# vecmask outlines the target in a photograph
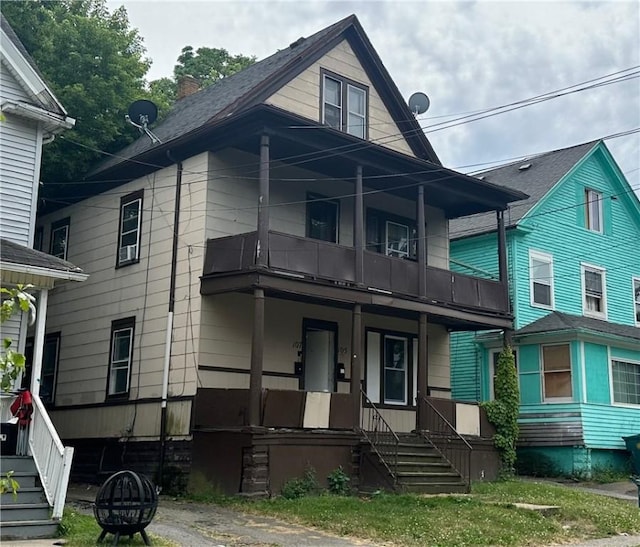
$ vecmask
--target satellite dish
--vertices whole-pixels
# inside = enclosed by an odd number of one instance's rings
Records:
[[[134,122],[140,125],[148,125],[153,123],[157,118],[158,110],[156,105],[151,101],[143,99],[135,101],[131,104],[128,110],[128,117]]]
[[[148,125],[153,123],[157,119],[158,111],[157,106],[151,101],[145,99],[141,99],[133,102],[128,109],[128,113],[125,117],[126,121],[139,129],[140,133],[145,133],[151,139],[152,143],[161,143],[161,140],[148,129]]]
[[[415,116],[422,114],[427,111],[430,105],[430,101],[428,97],[425,93],[420,92],[416,92],[411,95],[408,102],[408,105],[410,109]]]

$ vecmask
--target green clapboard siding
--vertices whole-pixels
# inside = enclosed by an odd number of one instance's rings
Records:
[[[610,404],[610,384],[608,354],[607,346],[584,342],[584,363],[586,374],[587,393],[586,402],[591,403]]]
[[[553,257],[555,310],[576,315],[583,315],[582,263],[605,269],[607,320],[618,324],[635,325],[632,279],[640,276],[640,208],[604,144],[599,144],[584,158],[521,219],[516,230],[510,229],[507,234],[509,278],[516,330],[547,315],[549,310],[530,305],[529,250],[547,253]],[[634,345],[615,346],[613,340],[600,340],[580,334],[569,333],[551,338],[544,334],[535,342],[517,347],[519,380],[521,393],[521,422],[528,425],[569,419],[562,413],[573,412],[571,419],[582,423],[586,450],[621,450],[624,446],[621,436],[640,434],[640,406],[612,405],[610,358],[640,362],[640,350],[631,349]],[[470,400],[489,397],[489,349],[475,342],[475,333],[452,334],[452,385],[454,397]],[[573,403],[542,402],[541,341],[548,338],[555,343],[565,341],[571,344]],[[485,271],[498,275],[496,234],[487,234],[451,242],[452,270],[483,277]],[[594,189],[603,195],[603,234],[586,230],[585,189]],[[458,262],[474,267],[477,272],[461,266]]]

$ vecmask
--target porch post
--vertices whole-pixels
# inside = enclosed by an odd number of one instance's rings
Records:
[[[268,135],[262,135],[260,143],[259,187],[259,196],[257,218],[257,234],[256,257],[256,265],[259,267],[268,267],[269,253],[269,242],[268,238],[269,232],[269,171],[270,151],[269,147],[270,143]]]
[[[352,351],[351,368],[351,376],[350,385],[352,400],[352,410],[354,429],[360,428],[361,392],[361,378],[363,350],[362,343],[362,328],[361,305],[356,303],[353,308],[352,317],[352,328],[351,347]]]
[[[48,300],[48,289],[41,289],[37,303],[36,326],[34,340],[34,347],[31,382],[30,390],[33,395],[39,395],[44,343],[45,339],[45,329]]]
[[[503,288],[506,305],[509,312],[511,311],[509,293],[507,258],[506,229],[504,219],[504,211],[501,210],[496,211],[498,234],[498,252],[499,274],[499,279]],[[503,343],[505,347],[512,345],[512,329],[505,329]]]
[[[425,407],[422,403],[422,399],[428,396],[428,348],[427,325],[427,313],[420,313],[419,321],[417,377],[417,396],[418,400],[416,403],[417,414],[416,421],[416,429],[423,430],[427,428],[426,416],[424,413]]]
[[[257,287],[254,291],[254,312],[251,357],[249,405],[249,425],[254,426],[260,425],[260,418],[262,387],[262,379],[264,348],[264,290]]]
[[[419,271],[419,297],[426,297],[426,267],[427,263],[426,254],[426,225],[425,214],[424,191],[424,185],[420,185],[418,188],[417,215],[417,222],[418,226],[417,235],[418,239],[417,248]]]
[[[364,282],[363,272],[364,268],[364,219],[362,165],[358,165],[356,171],[355,194],[354,229],[355,265],[355,280],[358,285],[362,285]]]

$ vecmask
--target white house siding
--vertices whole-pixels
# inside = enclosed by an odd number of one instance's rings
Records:
[[[42,144],[42,133],[37,123],[6,113],[5,118],[0,125],[0,194],[0,236],[23,245],[31,246],[33,238],[33,218],[40,166],[40,152]],[[26,95],[16,80],[7,69],[4,63],[0,63],[0,101],[12,100],[16,101],[27,99]]]
[[[256,209],[258,198],[258,156],[235,150],[226,150],[211,156],[207,200],[206,237],[213,238],[248,232],[256,230]],[[270,172],[270,225],[273,230],[304,237],[306,230],[306,203],[308,192],[328,197],[335,197],[339,201],[340,217],[338,243],[347,246],[353,246],[354,199],[351,197],[354,191],[353,183],[326,177],[310,170],[273,163]],[[427,263],[447,270],[449,265],[448,223],[442,210],[427,205]],[[416,205],[414,201],[380,192],[370,193],[365,180],[364,197],[365,212],[368,207],[382,210],[411,219],[416,219]]]
[[[397,151],[410,155],[414,155],[395,122],[390,115],[378,93],[348,42],[344,40],[320,59],[280,89],[264,102],[316,121],[320,121],[320,89],[321,85],[320,70],[322,68],[369,87],[369,140]]]
[[[103,403],[106,397],[111,321],[136,316],[134,351],[129,400],[155,398],[161,396],[171,262],[176,166],[172,166],[46,216],[39,221],[45,228],[45,246],[49,242],[51,222],[70,216],[68,260],[80,266],[90,277],[84,284],[62,285],[50,292],[48,332],[61,331],[61,342],[56,401],[58,407]],[[169,396],[189,396],[195,393],[195,360],[191,352],[197,351],[197,341],[190,333],[198,331],[199,309],[198,277],[201,273],[204,248],[204,207],[208,156],[205,152],[184,162],[181,216],[176,284],[176,296]],[[116,261],[120,200],[123,195],[144,189],[141,237],[140,263],[115,269]],[[66,410],[54,413],[55,420],[64,415],[66,431],[82,431],[86,408],[78,411]],[[121,425],[133,407],[121,406],[115,410],[99,409],[100,413],[119,413]],[[142,435],[158,434],[154,424],[142,421],[148,425]],[[158,412],[159,406],[140,405],[150,412]],[[183,433],[189,432],[187,419]]]

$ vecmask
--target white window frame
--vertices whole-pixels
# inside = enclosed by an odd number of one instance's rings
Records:
[[[586,316],[601,319],[607,319],[606,271],[604,268],[594,265],[586,263],[581,263],[581,289],[583,308],[583,315]],[[597,273],[601,275],[602,283],[601,312],[590,310],[588,308],[588,303],[587,296],[585,274],[587,272]]]
[[[603,194],[596,190],[589,188],[585,188],[585,225],[588,230],[597,233],[603,233]],[[594,225],[594,219],[597,220],[597,226]]]
[[[409,374],[410,363],[409,356],[409,338],[405,336],[401,336],[388,334],[382,334],[382,347],[381,364],[383,369],[382,386],[384,404],[393,405],[405,406],[409,404],[407,398],[408,398]],[[401,401],[387,398],[386,373],[387,370],[403,370],[404,374],[404,381],[403,400]],[[403,342],[404,348],[404,369],[398,369],[394,367],[388,367],[386,360],[386,340],[393,340]]]
[[[326,107],[328,105],[339,110],[339,127],[333,128],[338,130],[364,140],[368,139],[368,123],[369,119],[368,104],[368,87],[355,81],[323,69],[321,69],[321,88],[322,92],[321,103],[321,122],[331,127],[326,120]],[[326,85],[328,79],[339,84],[339,104],[335,104],[327,100]],[[362,94],[363,112],[351,109],[350,92],[352,90]],[[349,120],[351,116],[356,116],[361,122],[359,125],[351,124]]]
[[[613,373],[613,366],[614,362],[632,365],[637,366],[640,370],[640,361],[624,358],[616,358],[610,356],[609,361],[609,368],[610,390],[611,404],[615,406],[619,406],[636,408],[640,407],[640,403],[634,403],[620,402],[615,400],[615,395]]]
[[[635,324],[638,327],[640,327],[640,277],[632,277],[632,286],[633,308],[633,312]]]
[[[122,199],[120,207],[119,232],[117,259],[117,267],[123,266],[138,262],[140,257],[141,227],[142,217],[143,197],[140,192],[136,192],[130,196],[126,196]],[[124,225],[125,219],[124,214],[125,208],[137,202],[138,210],[136,229],[132,230],[124,231]],[[132,233],[136,233],[136,244],[123,245],[124,238]],[[134,247],[133,251],[133,256],[129,257],[129,248]],[[126,254],[122,252],[126,250]]]
[[[389,220],[385,220],[385,255],[400,258],[410,258],[411,242],[410,240],[411,236],[411,227],[405,224]],[[406,250],[396,249],[390,246],[389,229],[390,225],[397,226],[406,229],[407,237],[406,246]]]
[[[495,389],[494,385],[495,373],[495,361],[497,361],[497,356],[504,350],[501,348],[494,348],[489,350],[489,400],[495,400]],[[518,361],[518,351],[516,348],[512,348],[513,353],[515,361],[516,371],[518,375],[518,382],[519,384]]]
[[[542,400],[543,403],[556,403],[573,402],[574,393],[573,382],[573,367],[571,347],[571,342],[561,342],[563,343],[545,344],[540,345],[540,368],[541,378]],[[544,365],[544,348],[553,346],[567,346],[569,351],[569,368],[566,370],[561,370],[547,371],[551,374],[561,372],[569,372],[570,376],[571,396],[567,397],[547,397],[545,386],[546,385],[545,378],[546,371]]]
[[[362,88],[349,83],[347,85],[347,123],[346,132],[354,136],[365,139],[367,126],[367,95],[366,90]],[[352,89],[362,94],[363,106],[363,113],[360,113],[351,109],[350,92]],[[358,129],[361,127],[361,131],[355,131],[350,122],[350,116],[357,116],[362,121]]]
[[[68,247],[70,226],[69,219],[65,219],[59,223],[53,223],[51,230],[50,243],[50,254],[54,256],[63,260],[67,260],[68,252]],[[61,253],[54,254],[53,249],[55,238],[56,233],[64,230],[64,239],[63,237],[64,247],[63,252]]]
[[[129,395],[131,374],[133,355],[134,331],[134,324],[121,326],[112,325],[111,336],[111,345],[109,363],[109,372],[107,388],[107,397],[123,397]],[[127,333],[129,338],[129,353],[126,359],[121,359],[115,360],[116,339],[120,333]],[[127,376],[126,389],[123,391],[115,391],[114,373],[123,369],[127,369]]]
[[[551,310],[555,309],[554,286],[554,279],[553,256],[550,254],[538,251],[530,250],[529,255],[529,266],[530,288],[530,306]],[[550,271],[550,278],[546,284],[543,280],[536,280],[534,277],[534,271],[533,262],[534,260],[548,264]],[[535,295],[534,286],[536,283],[540,285],[548,285],[550,290],[550,303],[546,304],[535,301]]]

